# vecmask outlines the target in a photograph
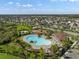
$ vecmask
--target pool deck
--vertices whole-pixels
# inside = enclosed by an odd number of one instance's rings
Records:
[[[31,45],[33,49],[41,49],[39,48],[47,49],[51,47],[51,43],[50,45],[41,45],[37,46],[39,45],[34,45],[34,43],[30,43],[27,39],[26,41],[26,36],[23,37],[23,41],[24,41]],[[31,35],[26,35],[29,36]],[[50,39],[49,41],[51,42]],[[46,38],[46,40],[47,40],[47,39]],[[47,42],[47,44],[48,44],[48,43]]]

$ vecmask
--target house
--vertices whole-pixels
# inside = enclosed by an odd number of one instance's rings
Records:
[[[53,39],[52,42],[53,44],[57,44],[58,46],[62,46],[61,41],[65,39],[67,36],[67,34],[65,33],[61,33],[57,34],[54,34],[52,38]]]
[[[30,32],[26,31],[20,31],[19,33],[20,35],[24,35]]]

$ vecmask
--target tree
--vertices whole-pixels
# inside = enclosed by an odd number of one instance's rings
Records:
[[[23,52],[22,54],[24,57],[24,59],[27,59],[25,52],[25,48],[24,44],[21,44],[23,43],[19,40],[17,40],[16,43],[18,43],[20,46]]]
[[[34,52],[31,52],[29,55],[28,59],[35,59],[35,55]]]
[[[48,57],[48,59],[52,59],[52,57]]]
[[[71,40],[67,39],[61,41],[63,47],[65,51],[68,49],[69,49],[73,42]]]
[[[37,58],[38,59],[44,59],[44,53],[42,52],[44,52],[42,48],[40,48],[39,51]]]
[[[56,44],[51,46],[51,50],[54,54],[55,53],[58,51],[58,46]]]

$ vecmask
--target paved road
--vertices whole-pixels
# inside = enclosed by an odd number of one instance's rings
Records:
[[[68,31],[64,31],[65,33],[76,36],[79,36],[79,33],[72,32]],[[43,27],[43,29],[53,30],[54,31],[56,29],[48,28]]]
[[[79,50],[75,49],[70,49],[68,53],[63,56],[64,58],[62,59],[79,59]]]
[[[74,47],[77,46],[79,42],[79,41],[75,41],[74,43],[68,51],[60,58],[63,59],[79,59],[79,50],[78,50],[74,48],[72,50],[72,46]]]
[[[72,32],[66,31],[64,31],[65,33],[76,36],[79,36],[79,33]]]
[[[79,33],[78,33],[67,31],[64,30],[65,33],[76,36],[79,36]],[[54,31],[56,29],[50,28],[41,27],[44,29],[50,30]],[[36,26],[35,28],[37,28]],[[57,31],[59,31],[58,29]]]

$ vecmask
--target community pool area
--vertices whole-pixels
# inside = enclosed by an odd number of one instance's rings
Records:
[[[43,47],[41,46],[46,47],[47,47],[51,45],[51,41],[46,39],[42,36],[40,37],[36,35],[26,35],[28,36],[24,36],[24,41],[25,41],[32,45],[32,46],[39,47]]]

